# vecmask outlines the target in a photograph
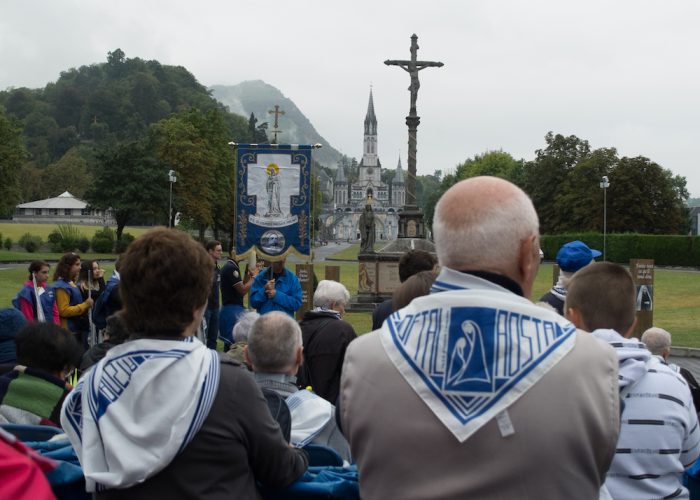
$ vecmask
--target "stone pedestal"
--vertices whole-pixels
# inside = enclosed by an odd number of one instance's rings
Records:
[[[416,239],[424,239],[426,235],[423,213],[416,207],[407,206],[399,213],[398,232],[399,239],[411,238]]]
[[[350,306],[351,310],[373,310],[375,305],[391,297],[393,293],[400,284],[398,264],[402,255],[411,250],[424,250],[435,256],[435,246],[430,240],[416,238],[400,238],[391,242],[377,252],[362,254],[358,255],[358,295],[352,299]]]

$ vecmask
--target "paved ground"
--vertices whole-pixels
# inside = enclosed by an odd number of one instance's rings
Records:
[[[668,360],[669,363],[674,363],[689,370],[693,374],[696,379],[700,380],[700,358],[694,357],[677,356],[671,355]]]
[[[328,245],[315,247],[314,250],[314,262],[323,262],[326,258],[351,246],[351,244],[345,243],[337,243],[329,242]],[[288,257],[288,261],[296,263],[305,262],[305,259],[302,259],[293,254]]]

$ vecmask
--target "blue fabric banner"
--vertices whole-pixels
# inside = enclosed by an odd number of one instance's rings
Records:
[[[293,252],[302,257],[310,257],[311,251],[311,145],[271,145],[237,144],[236,182],[236,226],[235,249],[238,258],[243,258],[255,250],[260,257],[271,261],[278,260]]]

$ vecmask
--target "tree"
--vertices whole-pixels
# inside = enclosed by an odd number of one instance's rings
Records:
[[[35,201],[44,197],[42,189],[42,170],[37,167],[33,162],[27,162],[22,165],[19,176],[19,180],[21,192],[20,202],[26,202]]]
[[[207,139],[207,132],[203,130],[204,116],[198,109],[190,109],[159,122],[151,126],[151,136],[156,158],[177,172],[178,181],[175,186],[176,204],[180,212],[198,228],[202,239],[205,229],[212,224],[217,191],[216,184],[216,173],[220,171],[219,156]]]
[[[92,176],[88,170],[88,163],[80,154],[78,148],[72,148],[58,161],[48,166],[42,173],[41,187],[42,197],[50,197],[57,196],[67,190],[77,198],[82,198],[92,182]]]
[[[418,194],[419,204],[424,210],[427,223],[431,226],[435,206],[442,194],[459,181],[476,176],[494,176],[506,179],[518,185],[522,185],[523,171],[523,161],[514,159],[508,152],[498,151],[489,151],[476,155],[457,166],[455,172],[444,176],[439,184],[434,186],[430,182],[430,189],[423,193],[420,189],[427,187],[418,182]],[[439,177],[436,175],[431,178],[437,183]],[[443,171],[438,171],[438,172],[441,176]]]
[[[515,160],[510,154],[501,150],[496,151],[488,151],[480,155],[476,155],[473,159],[469,159],[457,167],[456,175],[458,180],[479,176],[493,176],[503,178],[512,182],[518,185],[522,184],[522,176],[523,162]]]
[[[535,160],[524,165],[523,180],[522,187],[531,197],[540,219],[540,228],[542,233],[549,233],[565,224],[565,217],[557,211],[555,204],[556,197],[561,193],[562,185],[565,181],[569,173],[580,160],[590,154],[590,146],[588,142],[573,135],[567,137],[550,132],[545,136],[546,148],[537,150]]]
[[[114,210],[117,227],[117,241],[121,240],[124,227],[137,217],[165,216],[168,205],[168,196],[167,167],[157,161],[151,153],[148,145],[140,141],[128,142],[101,152],[98,156],[98,162],[95,170],[93,183],[86,193],[86,198],[92,208],[104,210],[110,208]]]
[[[552,232],[592,231],[597,232],[602,231],[603,223],[603,193],[599,186],[603,176],[610,176],[618,161],[617,153],[614,148],[601,148],[594,151],[576,163],[560,186],[559,193],[554,196],[554,209],[559,215],[556,225],[551,228]]]
[[[23,144],[21,127],[15,119],[8,117],[0,108],[0,215],[9,215],[19,201],[21,194],[19,182],[21,166],[26,157],[26,151]]]
[[[252,143],[259,144],[265,144],[270,142],[267,136],[268,122],[263,122],[259,125],[257,125],[258,120],[252,112],[251,113],[248,122],[248,132],[250,136]]]
[[[634,158],[623,157],[610,175],[610,188],[608,188],[608,228],[610,232],[634,232],[650,234],[674,234],[683,233],[685,229],[685,202],[688,196],[684,178],[676,176],[647,158],[639,156]]]

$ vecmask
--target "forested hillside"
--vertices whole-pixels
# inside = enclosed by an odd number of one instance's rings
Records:
[[[185,222],[203,231],[207,226],[227,230],[231,224],[230,168],[233,163],[233,151],[227,145],[229,141],[244,142],[252,141],[255,130],[250,130],[248,118],[231,113],[183,67],[163,65],[158,62],[126,57],[122,50],[108,52],[107,62],[63,71],[57,81],[41,89],[16,88],[0,92],[0,137],[13,139],[12,150],[1,154],[13,160],[3,167],[2,215],[8,215],[16,203],[56,196],[66,190],[98,207],[111,206],[116,209],[120,234],[123,224],[141,222],[168,223],[168,170],[174,169],[179,179],[174,186],[174,212],[181,212]]]

